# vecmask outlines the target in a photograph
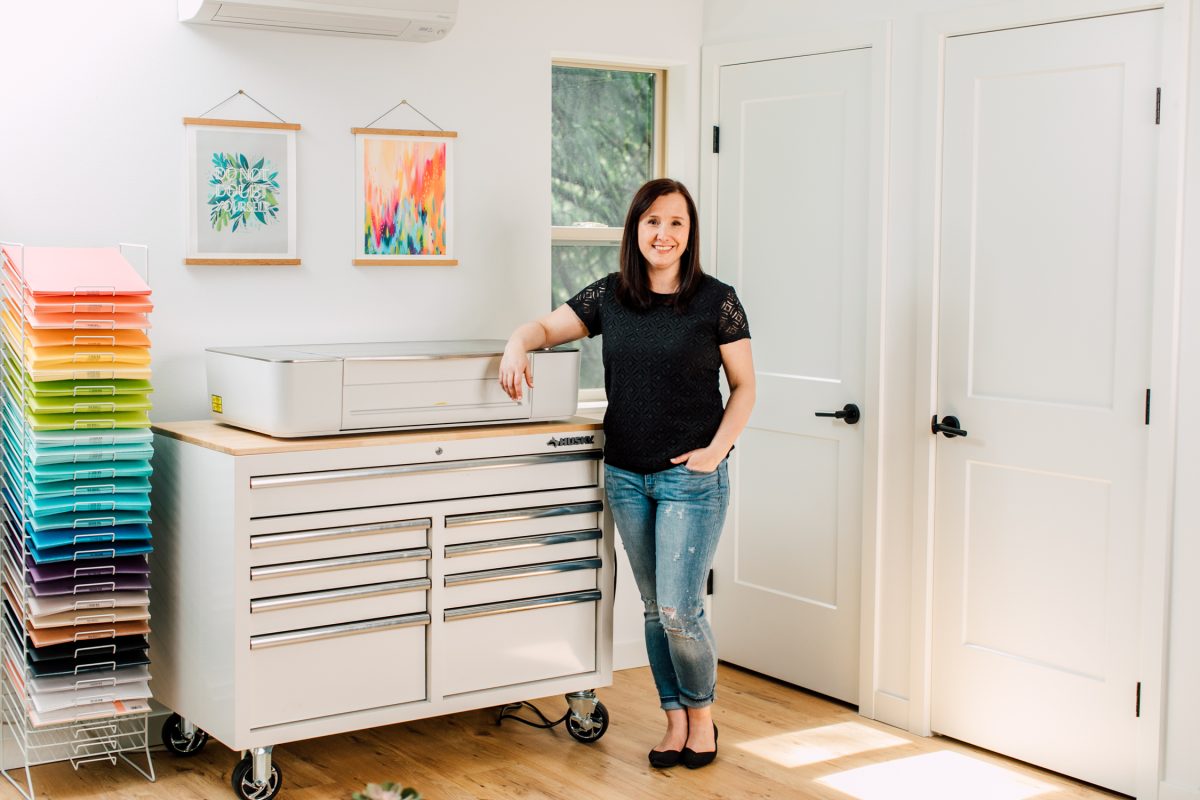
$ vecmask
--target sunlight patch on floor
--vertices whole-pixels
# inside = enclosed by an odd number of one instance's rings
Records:
[[[1023,800],[1058,788],[1025,774],[955,752],[943,751],[904,758],[839,772],[816,781],[860,800],[965,800]]]
[[[845,722],[748,741],[737,745],[742,750],[785,767],[796,767],[830,760],[869,751],[909,744],[909,740],[856,722]]]

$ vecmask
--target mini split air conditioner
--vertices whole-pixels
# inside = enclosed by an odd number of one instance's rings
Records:
[[[235,0],[229,3],[222,0],[178,0],[179,18],[184,22],[334,35],[338,35],[417,42],[431,42],[443,38],[454,25],[459,0]]]

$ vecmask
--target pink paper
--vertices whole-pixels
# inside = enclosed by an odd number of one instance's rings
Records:
[[[35,294],[99,295],[130,294],[142,295],[151,293],[149,286],[116,248],[25,247],[21,249],[4,247],[4,268],[19,283]]]

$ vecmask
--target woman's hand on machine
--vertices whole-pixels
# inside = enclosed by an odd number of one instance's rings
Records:
[[[519,402],[523,396],[522,379],[531,389],[534,387],[532,373],[527,353],[523,350],[516,351],[506,348],[499,367],[499,382],[502,388],[509,397],[515,401]]]

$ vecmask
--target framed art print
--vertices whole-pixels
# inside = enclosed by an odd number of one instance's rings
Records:
[[[185,118],[187,147],[188,193],[187,205],[188,231],[185,265],[299,265],[296,240],[296,134],[299,124],[191,118]]]
[[[458,263],[453,250],[453,144],[458,134],[448,131],[417,131],[365,128],[353,128],[356,140],[355,253],[353,263],[358,266],[381,265],[454,266]]]

